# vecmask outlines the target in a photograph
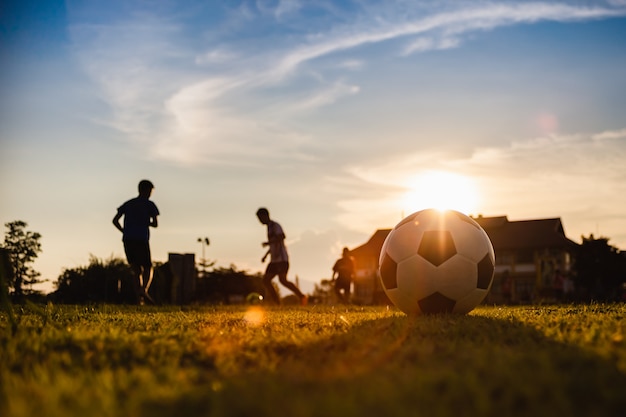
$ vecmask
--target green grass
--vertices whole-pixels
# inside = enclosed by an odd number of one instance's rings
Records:
[[[8,315],[0,315],[0,415],[12,417],[27,416],[321,416],[622,416],[626,407],[626,304],[595,304],[586,306],[482,307],[465,316],[444,315],[409,318],[396,310],[383,307],[360,308],[298,307],[247,312],[246,307],[188,308],[98,306],[94,307],[54,306],[16,308],[17,330],[13,333]]]

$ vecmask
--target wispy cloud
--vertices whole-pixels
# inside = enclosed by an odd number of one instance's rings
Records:
[[[589,134],[554,135],[512,144],[508,147],[480,149],[464,165],[467,173],[479,179],[485,191],[484,210],[493,213],[507,214],[517,217],[533,217],[560,216],[577,224],[578,228],[570,231],[574,237],[595,232],[598,219],[603,219],[602,233],[622,241],[626,238],[626,219],[619,208],[626,204],[626,170],[622,161],[626,160],[626,129]],[[547,213],[545,207],[550,207],[551,212]],[[512,206],[510,201],[518,201]]]
[[[445,153],[426,150],[418,153],[400,156],[384,164],[351,167],[348,172],[362,187],[369,190],[363,195],[376,195],[377,199],[364,199],[355,195],[342,200],[338,203],[343,211],[338,220],[346,227],[357,227],[365,231],[384,226],[392,227],[399,219],[392,214],[399,212],[397,203],[410,185],[410,180],[425,171],[438,170],[458,174],[473,180],[481,192],[480,213],[487,215],[508,215],[513,218],[564,217],[583,227],[572,231],[574,237],[595,232],[594,219],[604,218],[603,231],[611,237],[625,238],[626,220],[619,208],[626,206],[626,168],[623,162],[626,158],[626,129],[595,133],[545,136],[492,147],[475,149],[469,157],[460,159]],[[607,211],[606,207],[615,207],[614,211]]]
[[[592,138],[594,140],[599,140],[597,141],[606,140],[611,140],[626,139],[626,129],[621,129],[623,130],[611,131],[606,131],[593,135]]]
[[[195,61],[196,64],[200,66],[205,66],[218,64],[222,64],[235,61],[239,57],[237,53],[231,50],[224,48],[217,47],[217,48],[211,50],[197,55]]]
[[[409,19],[399,16],[395,19],[378,22],[374,15],[353,25],[346,25],[334,28],[326,38],[296,49],[285,56],[275,68],[276,75],[284,75],[294,70],[303,63],[332,53],[357,47],[366,44],[375,43],[433,32],[457,36],[478,30],[490,30],[501,26],[544,21],[558,21],[562,22],[620,16],[626,15],[626,10],[601,6],[585,7],[555,3],[529,3],[525,2],[505,4],[479,2],[478,4],[468,6],[463,2],[458,9],[447,11],[435,11],[430,15]],[[457,38],[445,37],[439,42],[431,42],[428,49],[424,42],[414,51],[421,51],[457,46],[461,41]]]
[[[278,4],[274,10],[274,14],[278,20],[284,17],[287,17],[300,10],[303,6],[302,1],[298,0],[279,0]]]
[[[413,53],[419,52],[423,52],[433,50],[441,50],[455,48],[461,44],[460,40],[456,38],[449,38],[437,39],[425,37],[419,37],[407,45],[404,50],[403,55],[409,55]]]
[[[395,2],[356,3],[354,18],[335,18],[328,3],[323,2],[319,12],[329,14],[327,27],[316,24],[313,32],[293,29],[290,19],[296,19],[306,6],[303,2],[283,0],[276,3],[263,2],[239,7],[239,13],[245,13],[245,21],[263,28],[260,33],[268,33],[266,42],[252,38],[245,24],[235,27],[240,31],[216,37],[211,35],[211,27],[186,27],[177,14],[129,13],[123,20],[96,24],[79,22],[71,25],[74,52],[110,107],[113,114],[106,122],[149,150],[154,157],[182,162],[206,162],[241,149],[248,150],[268,141],[249,138],[267,135],[276,128],[288,132],[285,137],[303,137],[286,124],[280,114],[304,113],[336,102],[359,91],[362,87],[339,74],[315,78],[311,73],[324,73],[323,67],[312,69],[319,58],[337,59],[335,70],[343,67],[345,71],[364,66],[363,58],[356,60],[342,53],[373,44],[394,41],[400,42],[393,48],[398,56],[460,47],[469,34],[509,25],[526,24],[542,21],[568,21],[605,18],[626,15],[626,7],[619,1],[582,6],[577,3],[529,2],[496,3],[482,2],[446,3],[442,9],[415,8]],[[275,36],[284,23],[289,35],[280,38]],[[285,145],[284,152],[290,152],[295,148]],[[308,83],[294,83],[304,77]],[[394,8],[403,11],[394,15]],[[283,110],[275,108],[279,102]],[[273,107],[273,112],[263,111]]]
[[[341,82],[336,82],[323,90],[317,91],[313,94],[299,102],[295,101],[290,107],[292,111],[298,112],[318,108],[335,102],[341,98],[349,95],[353,95],[358,93],[360,89],[357,85],[347,85]]]

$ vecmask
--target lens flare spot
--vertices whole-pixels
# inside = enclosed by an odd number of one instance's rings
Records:
[[[557,116],[551,113],[545,112],[536,116],[535,120],[535,124],[539,129],[542,134],[550,134],[558,131],[559,127],[559,120]]]
[[[257,306],[253,306],[248,308],[244,315],[244,320],[246,324],[252,327],[259,327],[265,323],[266,316],[265,312],[261,307]]]

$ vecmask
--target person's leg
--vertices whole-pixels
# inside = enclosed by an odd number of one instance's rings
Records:
[[[131,267],[133,274],[133,290],[135,294],[136,304],[143,304],[143,290],[141,282],[142,282],[142,267],[137,264],[132,264]]]
[[[148,290],[151,283],[152,277],[152,269],[151,265],[144,265],[142,269],[142,281],[141,292],[142,296],[146,298],[150,303],[155,304],[154,299],[149,295]]]
[[[308,297],[303,294],[295,284],[287,280],[287,275],[289,267],[289,263],[285,262],[280,264],[278,271],[279,281],[281,284],[287,288],[297,296],[298,296],[302,305],[306,305],[308,301]]]
[[[142,272],[142,258],[141,249],[136,241],[130,241],[124,241],[124,248],[127,260],[131,268],[133,275],[133,280],[132,284],[135,297],[135,302],[142,305],[143,301]]]
[[[348,281],[344,288],[344,294],[345,302],[348,304],[350,304],[351,300],[351,283]]]
[[[339,282],[337,281],[335,281],[334,290],[338,300],[341,302],[343,302],[343,295],[341,290],[342,288]]]
[[[275,275],[274,271],[272,269],[272,264],[269,264],[264,275],[263,279],[263,283],[265,290],[265,294],[269,301],[278,305],[280,304],[280,300],[278,295],[273,285],[272,284],[272,280]]]
[[[280,273],[279,275],[279,279],[280,283],[291,291],[300,298],[304,297],[303,293],[301,292],[295,284],[287,280],[287,273]]]
[[[139,265],[139,273],[138,282],[140,293],[140,304],[146,298],[150,303],[155,304],[155,302],[149,294],[148,291],[152,278],[152,265],[150,248],[148,241],[136,241],[132,243],[133,248],[135,263]]]
[[[147,292],[151,284],[152,278],[152,266],[150,265],[144,265],[142,269],[142,288]]]
[[[142,279],[142,286],[143,290],[147,293],[151,283],[152,279],[152,268],[151,253],[150,249],[149,242],[145,241],[141,247],[141,259],[143,268]]]

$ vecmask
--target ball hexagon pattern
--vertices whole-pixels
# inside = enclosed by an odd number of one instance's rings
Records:
[[[390,300],[401,310],[408,314],[449,313],[468,313],[484,300],[492,285],[495,263],[495,257],[492,245],[485,231],[472,218],[453,210],[441,211],[433,209],[427,209],[411,214],[397,224],[387,237],[381,250],[379,261],[379,277],[384,290]]]
[[[452,257],[457,253],[452,234],[447,230],[437,230],[435,231],[425,231],[420,242],[417,253],[423,258],[437,267]]]

